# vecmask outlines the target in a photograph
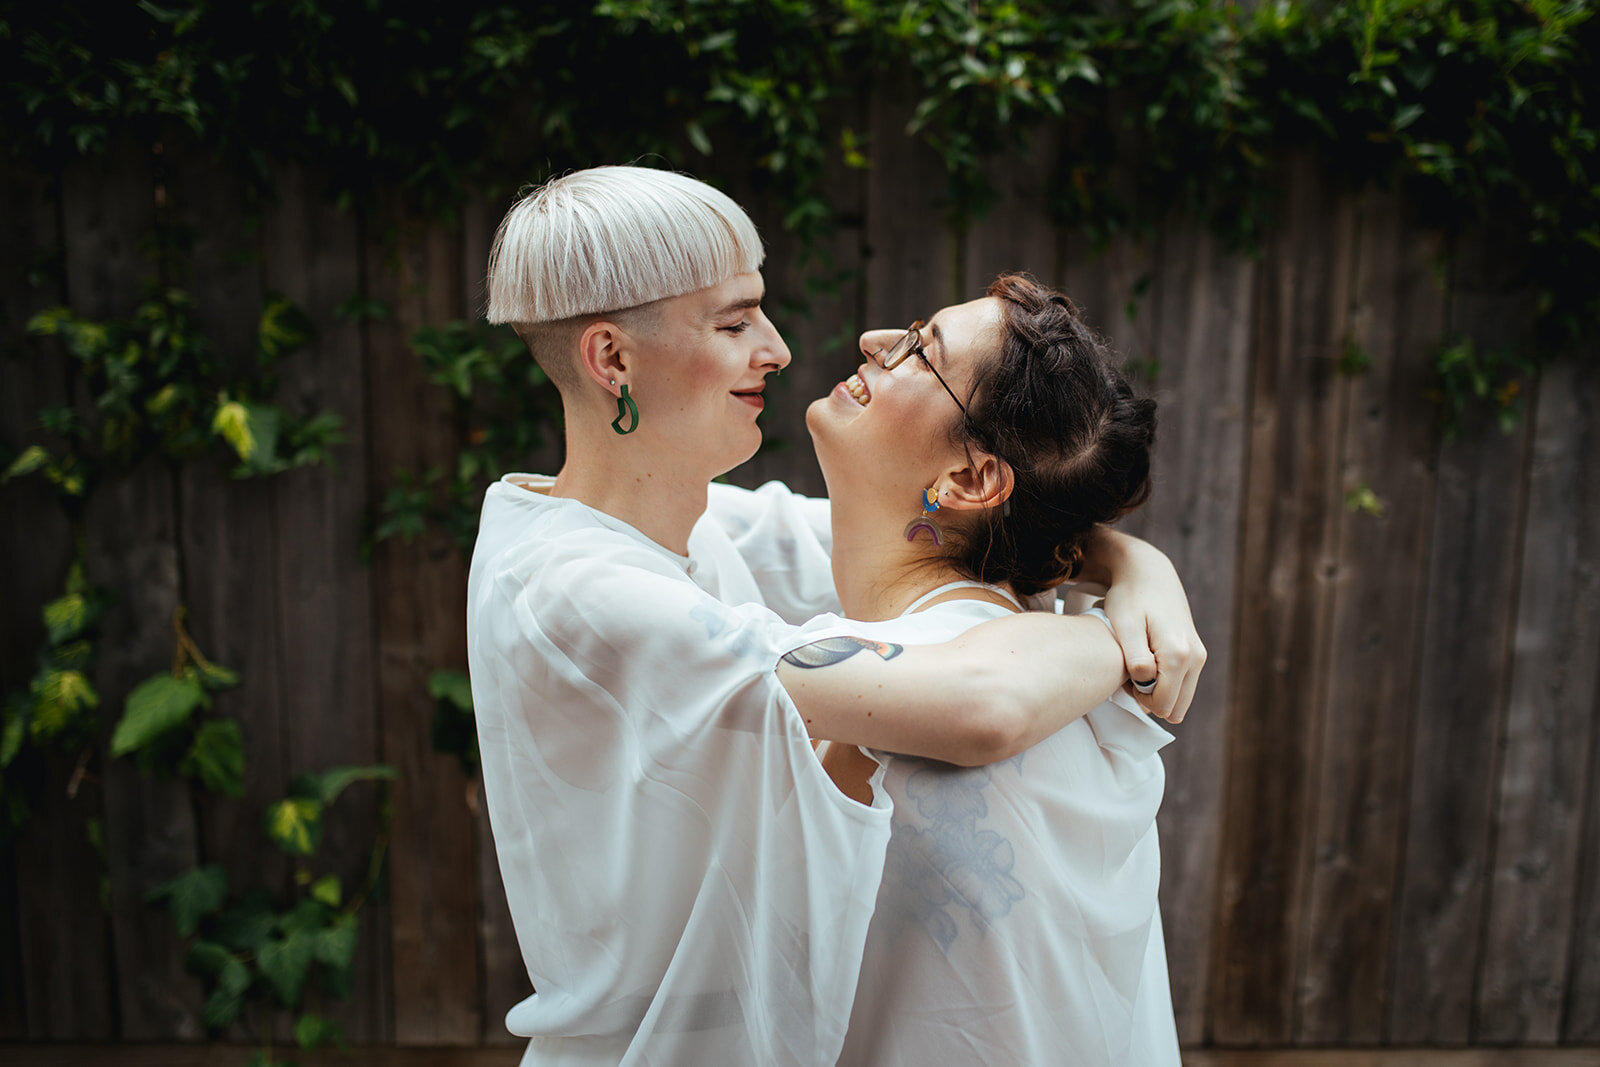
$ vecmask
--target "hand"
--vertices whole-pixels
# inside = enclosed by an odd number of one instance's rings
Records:
[[[1207,654],[1194,625],[1186,594],[1169,558],[1145,542],[1119,534],[1114,554],[1116,560],[1103,606],[1122,648],[1130,683],[1127,690],[1147,712],[1171,723],[1180,723],[1189,709]],[[1157,683],[1148,695],[1134,688],[1132,681]]]

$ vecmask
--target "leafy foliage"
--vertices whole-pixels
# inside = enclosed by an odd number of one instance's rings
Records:
[[[87,417],[65,412],[56,421],[76,447],[70,456],[58,461],[40,446],[29,446],[12,463],[5,478],[40,472],[69,496],[83,495],[91,472],[124,470],[151,451],[178,462],[197,458],[220,439],[239,458],[234,477],[268,474],[328,460],[331,447],[340,441],[338,417],[323,411],[298,420],[265,399],[274,388],[273,369],[278,359],[309,342],[310,335],[301,313],[281,297],[269,296],[258,324],[257,373],[242,380],[231,378],[194,321],[192,298],[179,288],[154,289],[127,320],[91,321],[62,306],[39,311],[27,324],[30,334],[60,337],[95,401]]]
[[[459,420],[468,430],[452,471],[401,472],[382,502],[374,540],[397,538],[409,543],[433,524],[446,530],[463,550],[469,550],[477,534],[477,514],[484,483],[511,469],[542,445],[549,427],[559,422],[559,395],[511,329],[482,322],[456,321],[415,331],[410,346],[422,358],[432,381],[449,389],[456,399]]]
[[[14,6],[0,29],[8,89],[1,107],[13,151],[43,162],[104,149],[122,128],[191,136],[265,179],[264,160],[315,160],[351,199],[374,188],[398,188],[448,214],[467,188],[500,197],[516,184],[598,161],[658,158],[743,179],[782,206],[786,227],[810,235],[830,225],[836,169],[864,166],[895,145],[872,143],[856,101],[910,91],[911,131],[942,161],[952,219],[971,218],[992,198],[983,163],[1047,122],[1060,132],[1059,176],[1050,186],[1061,221],[1104,235],[1155,224],[1170,210],[1196,211],[1236,242],[1250,244],[1270,222],[1285,151],[1307,152],[1352,182],[1408,180],[1444,222],[1494,217],[1521,231],[1538,254],[1529,283],[1540,292],[1545,339],[1573,340],[1600,317],[1600,298],[1588,283],[1600,267],[1599,125],[1592,108],[1597,27],[1592,3],[1410,0],[1239,5],[1228,0],[1139,0],[1129,5],[948,0],[600,0],[592,5],[474,0],[444,8],[419,0],[357,5],[308,0],[294,5],[180,0],[125,6],[91,17],[67,6]],[[593,75],[618,70],[649,73],[644,92],[637,80]]]
[[[223,868],[210,864],[188,871],[149,893],[148,902],[167,905],[178,934],[189,941],[184,965],[206,983],[206,997],[201,1020],[214,1031],[239,1020],[252,1001],[268,1001],[297,1012],[295,1031],[298,1047],[307,1050],[342,1041],[339,1027],[304,1009],[312,983],[331,996],[348,997],[352,983],[351,971],[358,942],[358,911],[377,880],[378,863],[372,864],[368,884],[347,901],[339,877],[330,874],[317,877],[307,868],[298,869],[294,891],[282,902],[262,888],[232,894]],[[268,838],[296,859],[313,857],[324,811],[352,783],[393,778],[391,767],[339,767],[298,777],[290,786],[290,796],[268,810]],[[273,812],[287,805],[312,817],[296,817],[297,833],[279,834]],[[259,1055],[263,1062],[275,1062],[268,1050]]]
[[[428,683],[429,694],[435,699],[435,713],[432,730],[432,742],[437,751],[456,754],[465,773],[475,775],[481,762],[470,681],[465,673],[453,670],[439,670],[430,675]]]
[[[33,806],[33,796],[48,753],[77,751],[89,743],[97,727],[100,697],[89,679],[94,650],[92,640],[94,625],[104,607],[105,597],[87,585],[81,561],[75,561],[68,571],[64,592],[41,609],[47,637],[35,672],[26,690],[7,694],[0,719],[0,830],[12,832],[24,823]]]

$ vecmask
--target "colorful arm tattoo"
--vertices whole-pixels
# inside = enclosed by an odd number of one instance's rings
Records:
[[[826,667],[848,659],[864,650],[870,649],[885,660],[892,659],[903,651],[903,645],[874,641],[853,637],[838,637],[824,639],[796,649],[784,655],[781,660],[796,667],[808,669]]]

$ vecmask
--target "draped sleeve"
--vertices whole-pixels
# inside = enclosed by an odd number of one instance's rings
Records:
[[[815,638],[755,604],[728,607],[697,587],[670,553],[597,523],[579,506],[543,508],[495,547],[499,520],[488,506],[469,585],[469,657],[490,819],[517,935],[536,994],[509,1012],[508,1028],[532,1039],[529,1062],[833,1064],[842,1043],[888,836],[887,800],[866,808],[840,795],[819,766],[797,710],[775,678],[781,654]]]
[[[832,535],[829,501],[797,494],[775,480],[751,491],[729,485],[711,484],[706,519],[721,527],[752,573],[766,603],[777,615],[792,623],[802,623],[824,612],[841,612],[831,568]]]

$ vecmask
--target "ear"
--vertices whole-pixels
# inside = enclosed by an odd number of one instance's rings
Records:
[[[615,322],[602,319],[589,324],[580,335],[578,345],[579,363],[585,374],[613,395],[617,393],[614,383],[625,381],[633,343],[632,338]]]
[[[947,471],[938,482],[940,506],[957,510],[976,510],[1001,506],[1014,490],[1014,473],[1009,463],[987,453],[975,452],[968,465]]]

